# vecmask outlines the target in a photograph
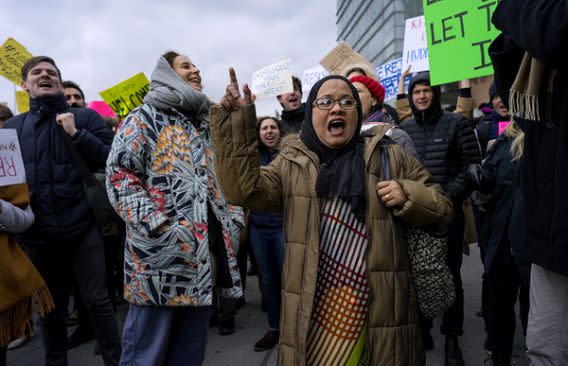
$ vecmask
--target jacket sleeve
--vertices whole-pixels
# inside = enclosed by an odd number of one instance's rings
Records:
[[[280,176],[280,168],[283,158],[279,155],[268,165],[261,168],[259,157],[256,124],[256,113],[254,104],[241,107],[237,110],[229,113],[221,105],[215,105],[210,108],[210,124],[213,141],[216,149],[215,166],[218,181],[224,195],[228,202],[254,211],[271,212],[282,210],[282,188]]]
[[[145,177],[148,145],[145,124],[137,112],[131,112],[117,132],[108,157],[106,169],[106,186],[110,202],[123,220],[128,224],[149,235],[161,225],[167,221],[167,216],[159,210],[146,188]]]
[[[491,193],[496,181],[496,172],[499,167],[501,160],[500,154],[497,153],[500,148],[503,148],[504,136],[501,136],[493,145],[488,152],[485,160],[481,166],[479,184],[479,192],[487,194]]]
[[[79,150],[83,157],[100,165],[103,167],[109,155],[110,147],[113,141],[113,136],[112,132],[98,113],[93,111],[92,113],[89,113],[88,120],[85,126],[81,128],[78,127],[78,132],[72,137],[72,142]]]
[[[457,147],[457,161],[458,168],[457,172],[448,183],[445,190],[452,201],[460,204],[471,194],[472,190],[466,178],[467,169],[470,164],[477,164],[481,162],[481,155],[479,145],[470,123],[465,118],[461,118],[456,122],[455,135],[455,139]]]
[[[34,215],[30,207],[22,208],[15,206],[7,201],[0,199],[0,231],[6,231],[12,233],[21,233],[28,229],[34,223]]]
[[[565,68],[568,61],[568,51],[566,47],[566,39],[568,39],[568,0],[501,0],[494,12],[492,20],[496,27],[512,37],[517,44],[531,55],[543,63],[558,68]]]
[[[447,225],[451,220],[453,216],[453,210],[452,205],[448,198],[444,195],[440,186],[431,182],[431,176],[423,166],[412,156],[401,148],[400,154],[395,154],[391,153],[391,162],[393,154],[401,157],[398,159],[398,175],[395,180],[400,184],[408,199],[404,206],[399,209],[394,209],[394,215],[402,219],[409,224],[414,226],[423,227],[431,225]],[[390,149],[398,149],[399,147],[391,144]]]
[[[395,102],[395,106],[397,113],[399,117],[399,124],[413,116],[409,101],[406,97],[399,99],[398,100],[398,95],[397,98]]]
[[[473,118],[474,104],[474,99],[460,96],[458,96],[457,102],[456,109],[454,113],[460,114],[461,115],[468,120],[472,120]]]

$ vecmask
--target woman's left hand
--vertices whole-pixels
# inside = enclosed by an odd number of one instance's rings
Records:
[[[385,206],[389,208],[398,207],[403,207],[408,200],[407,196],[398,182],[392,180],[390,181],[384,181],[378,182],[376,186],[378,195],[382,201]]]

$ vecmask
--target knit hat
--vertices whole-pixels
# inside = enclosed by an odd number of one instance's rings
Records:
[[[495,82],[493,82],[490,87],[489,90],[489,102],[493,102],[492,101],[497,94],[498,96],[498,93]]]
[[[349,80],[351,83],[358,82],[364,84],[370,92],[378,101],[379,105],[383,105],[385,94],[385,90],[384,86],[377,81],[365,76],[358,75],[350,78]]]

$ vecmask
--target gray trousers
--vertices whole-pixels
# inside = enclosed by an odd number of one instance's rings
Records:
[[[530,286],[530,307],[526,339],[527,355],[530,366],[568,366],[568,277],[547,270],[532,263]]]

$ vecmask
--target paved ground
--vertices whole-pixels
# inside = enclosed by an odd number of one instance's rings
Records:
[[[205,365],[240,365],[255,366],[276,365],[277,352],[274,350],[269,352],[259,353],[253,351],[253,344],[264,334],[266,323],[266,317],[260,308],[260,296],[257,284],[256,277],[248,277],[250,286],[247,292],[247,305],[237,314],[237,331],[232,335],[223,337],[218,334],[216,329],[210,329]],[[472,254],[464,259],[462,271],[465,295],[465,333],[462,339],[462,347],[467,366],[482,365],[486,357],[483,351],[483,343],[485,339],[482,320],[474,315],[480,304],[480,277],[482,269],[479,259],[479,251],[472,246]],[[8,352],[8,366],[37,366],[43,364],[43,353],[40,335],[36,334],[28,344],[21,348]],[[92,353],[96,343],[92,341],[69,352],[69,364],[84,366],[103,366],[102,359]],[[436,324],[433,332],[435,344],[435,349],[427,353],[427,366],[433,366],[443,365],[443,337],[438,333],[439,319],[436,319]],[[517,332],[514,354],[516,365],[525,366],[523,343],[519,330]],[[123,305],[119,310],[119,320],[121,324],[127,307]]]

